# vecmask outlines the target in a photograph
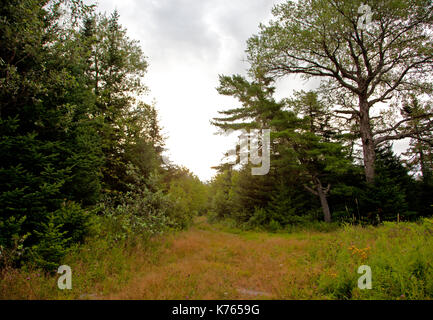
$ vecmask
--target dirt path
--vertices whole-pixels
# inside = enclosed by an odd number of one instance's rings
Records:
[[[302,238],[294,236],[274,235],[263,233],[245,233],[237,234],[223,231],[207,224],[204,220],[199,220],[193,228],[174,236],[165,243],[157,263],[153,265],[144,266],[132,279],[127,286],[105,298],[112,299],[272,299],[309,298],[311,293],[309,289],[310,285],[310,280],[314,274],[306,261],[308,254],[306,248],[313,241],[307,237]]]

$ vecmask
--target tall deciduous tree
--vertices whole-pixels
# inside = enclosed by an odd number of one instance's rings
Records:
[[[273,10],[274,19],[266,26],[262,24],[260,33],[249,39],[247,52],[252,74],[265,74],[278,77],[294,74],[299,74],[307,78],[316,77],[326,80],[329,94],[339,97],[339,105],[335,112],[349,120],[353,119],[357,121],[362,145],[366,180],[373,183],[375,175],[375,148],[384,142],[413,136],[415,131],[404,126],[406,121],[401,122],[397,120],[381,130],[375,131],[372,112],[386,102],[388,108],[399,104],[408,92],[424,94],[432,94],[433,56],[432,34],[433,30],[433,4],[431,0],[420,0],[406,1],[402,0],[366,1],[372,11],[372,22],[365,28],[363,15],[358,13],[362,1],[342,0],[307,0],[298,2],[291,1],[275,6]],[[428,130],[432,128],[431,120],[417,130]]]

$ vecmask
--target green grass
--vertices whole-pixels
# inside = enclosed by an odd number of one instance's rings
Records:
[[[315,246],[311,246],[309,249],[311,264],[321,260],[323,272],[316,279],[319,291],[327,297],[334,299],[433,299],[433,220],[425,220],[424,223],[417,224],[413,223],[386,223],[382,226],[365,228],[348,226],[328,239],[317,241]],[[357,280],[359,276],[356,271],[360,265],[369,265],[372,270],[372,276],[373,290],[361,290],[357,288]]]

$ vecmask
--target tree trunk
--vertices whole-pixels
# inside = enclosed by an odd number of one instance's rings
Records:
[[[366,179],[367,183],[373,183],[375,176],[375,158],[376,158],[374,142],[370,121],[369,108],[368,103],[365,99],[360,99],[359,105],[360,109],[360,122],[359,120],[360,127],[360,131],[363,149],[364,166]]]
[[[331,221],[331,215],[327,199],[327,196],[324,191],[320,183],[317,187],[318,196],[319,196],[323,213],[324,213],[324,218],[325,222],[330,223]]]
[[[305,185],[304,184],[304,188],[313,194],[319,197],[321,204],[322,210],[324,214],[324,219],[327,223],[331,222],[331,215],[328,203],[327,196],[330,190],[331,186],[329,183],[326,189],[324,189],[321,182],[317,177],[313,176],[312,178],[316,190],[313,189]]]
[[[326,190],[324,190],[321,182],[317,177],[314,179],[316,183],[317,195],[319,196],[323,213],[324,213],[324,219],[327,223],[331,222],[331,215],[328,203],[327,196],[328,193],[330,188],[330,184],[328,184],[328,186]]]

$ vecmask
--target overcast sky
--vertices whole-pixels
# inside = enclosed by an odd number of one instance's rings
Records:
[[[278,0],[99,0],[98,11],[110,13],[115,9],[119,11],[121,24],[127,28],[129,37],[139,40],[150,66],[144,81],[151,91],[146,100],[150,102],[155,99],[160,116],[160,122],[168,138],[166,145],[170,159],[175,163],[186,166],[203,180],[210,179],[214,172],[210,167],[220,164],[224,152],[235,147],[226,138],[213,134],[218,130],[210,124],[210,120],[217,115],[218,110],[226,109],[238,105],[234,99],[217,95],[218,74],[246,74],[247,65],[245,59],[246,40],[258,31],[259,22],[267,22],[271,17],[271,9]],[[300,89],[304,83],[300,81],[287,81],[279,86],[279,90],[286,95],[293,88]],[[86,3],[95,3],[90,0]]]
[[[216,111],[238,106],[238,102],[232,98],[218,95],[216,88],[218,84],[218,75],[223,74],[228,75],[237,73],[245,75],[248,65],[245,61],[246,40],[258,31],[259,24],[268,22],[272,16],[271,9],[274,5],[283,0],[99,0],[98,11],[110,13],[117,9],[120,15],[120,22],[128,31],[128,37],[139,40],[150,65],[148,72],[144,80],[151,91],[145,101],[149,102],[156,101],[161,124],[167,137],[166,146],[168,150],[167,154],[173,163],[186,166],[204,181],[210,179],[215,172],[211,167],[219,164],[225,152],[235,147],[232,140],[216,134],[217,129],[210,124],[210,120],[218,115]],[[297,78],[290,78],[278,83],[276,97],[280,98],[289,96],[293,90],[311,89],[311,86]],[[398,142],[396,146],[397,151],[403,151],[407,147],[407,142]],[[96,1],[87,0],[88,4]]]

